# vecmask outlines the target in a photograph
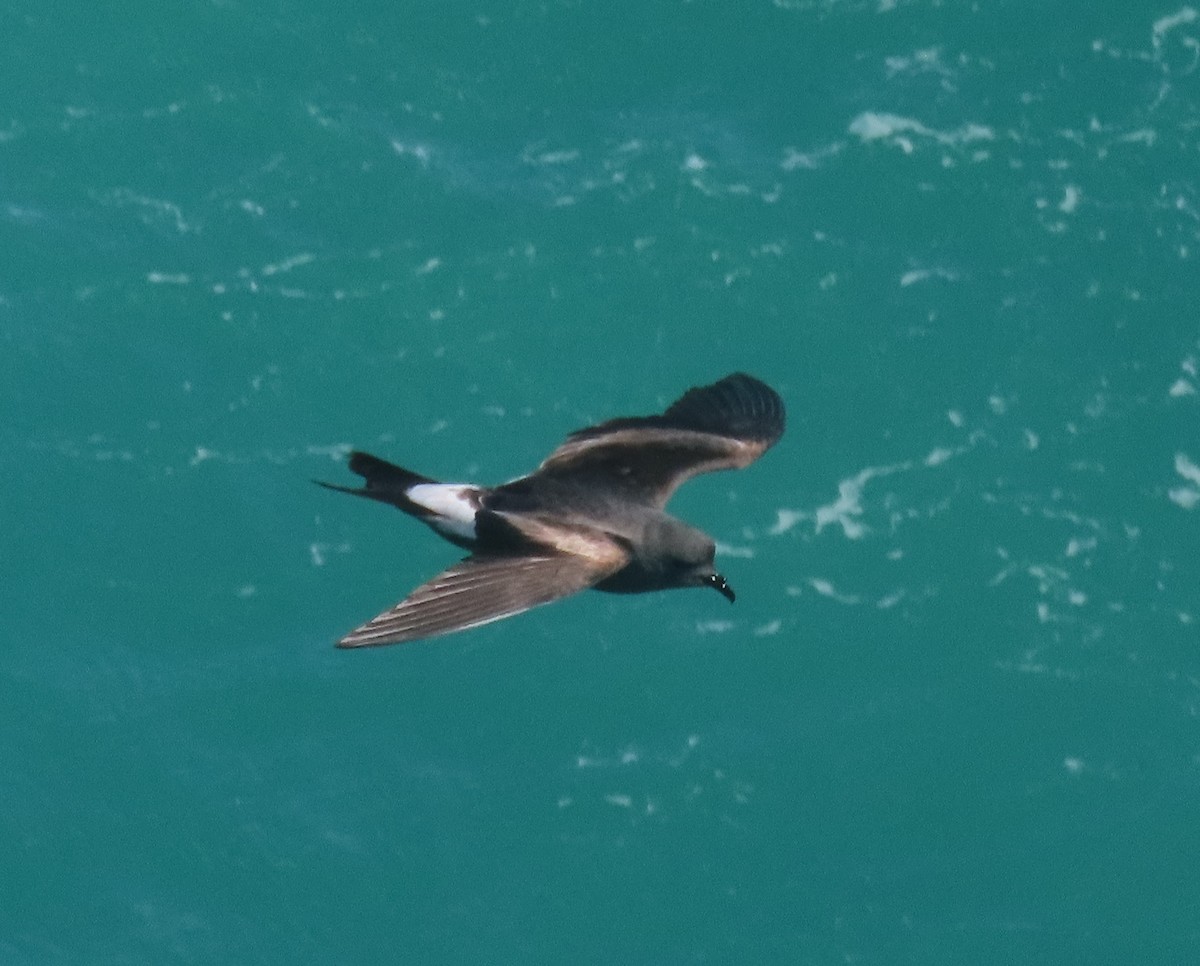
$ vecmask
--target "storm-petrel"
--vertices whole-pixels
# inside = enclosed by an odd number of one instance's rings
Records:
[[[417,589],[397,605],[347,634],[337,645],[346,648],[397,643],[446,634],[498,620],[590,588],[619,593],[702,586],[713,587],[732,602],[736,596],[724,577],[714,570],[714,540],[663,511],[677,487],[699,473],[747,466],[774,444],[784,432],[785,410],[779,394],[754,377],[736,372],[711,385],[690,389],[661,415],[615,419],[574,432],[530,474],[493,488],[467,484],[437,482],[362,452],[352,452],[348,467],[367,481],[362,489],[322,483],[324,487],[389,503],[425,523],[448,540],[472,554]]]

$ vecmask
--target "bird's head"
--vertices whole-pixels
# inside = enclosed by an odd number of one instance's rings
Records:
[[[709,536],[700,531],[674,520],[669,520],[648,541],[663,575],[663,586],[686,587],[691,586],[710,587],[718,591],[732,603],[735,599],[735,594],[725,577],[716,571],[714,563],[715,555],[715,543]]]

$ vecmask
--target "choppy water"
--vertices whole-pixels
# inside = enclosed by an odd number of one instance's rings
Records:
[[[1200,433],[1200,273],[1200,11],[1190,5],[758,1],[746,4],[129,4],[72,15],[32,4],[8,12],[0,51],[0,461],[6,486],[0,506],[0,961],[7,963],[1186,963],[1200,952],[1197,797],[1200,787]],[[686,388],[741,368],[774,384],[790,406],[788,435],[755,467],[690,483],[671,506],[718,538],[737,606],[710,594],[589,595],[450,639],[365,653],[334,652],[332,640],[456,558],[456,551],[391,511],[316,489],[357,445],[436,477],[496,482],[529,470],[571,428],[664,405]]]

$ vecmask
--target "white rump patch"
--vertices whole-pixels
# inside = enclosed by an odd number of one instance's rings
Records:
[[[432,483],[415,485],[406,491],[407,497],[413,502],[429,511],[431,515],[426,521],[441,532],[472,540],[476,539],[475,518],[477,510],[476,496],[479,488],[465,484]]]

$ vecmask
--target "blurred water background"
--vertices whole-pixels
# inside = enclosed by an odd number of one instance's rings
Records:
[[[747,2],[130,2],[117,5],[6,4],[0,22],[0,962],[8,964],[417,963],[1180,964],[1200,961],[1200,433],[1200,12],[1178,2],[751,0]],[[311,477],[350,482],[343,459],[353,445],[439,478],[498,482],[529,470],[570,430],[612,416],[652,412],[688,388],[741,369],[770,382],[788,401],[788,435],[751,470],[696,479],[671,507],[715,536],[738,604],[698,591],[625,598],[593,594],[441,641],[350,654],[331,642],[455,559],[458,551],[388,508],[318,490]]]

